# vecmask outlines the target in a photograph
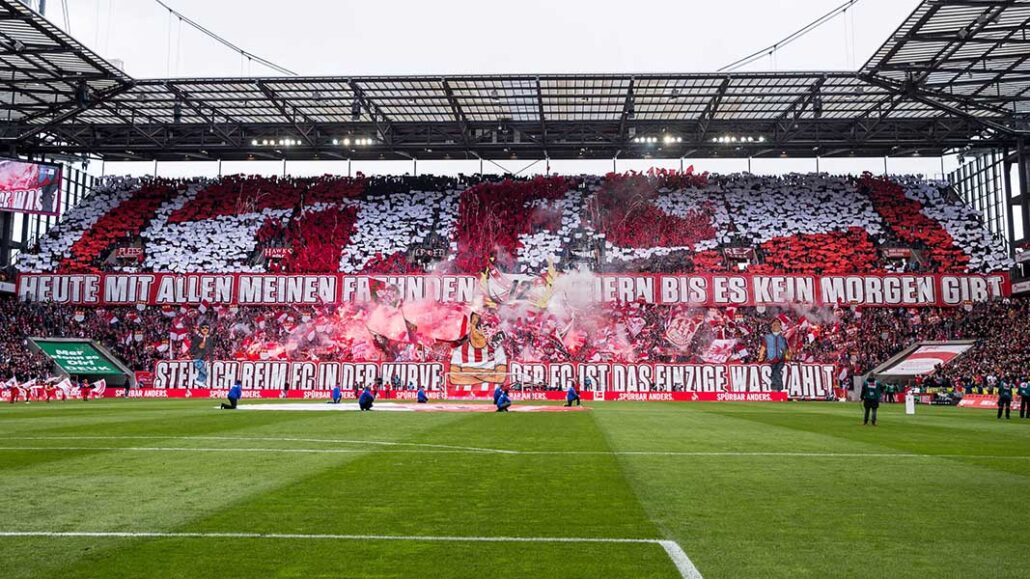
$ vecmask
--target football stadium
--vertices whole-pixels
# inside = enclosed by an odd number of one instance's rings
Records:
[[[809,0],[723,3],[538,1],[507,5],[456,0],[384,3],[253,0],[0,0],[0,486],[0,577],[1026,577],[1030,568],[1030,39],[1030,0]]]

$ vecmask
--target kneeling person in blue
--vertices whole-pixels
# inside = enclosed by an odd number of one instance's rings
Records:
[[[331,404],[339,404],[342,399],[342,391],[339,384],[332,389],[331,394],[331,400],[328,402]]]
[[[424,404],[428,402],[428,398],[424,389],[422,386],[419,386],[417,390],[417,403]]]
[[[566,396],[566,402],[565,407],[571,407],[574,401],[577,406],[581,405],[580,397],[576,389],[574,384],[570,384],[567,389]]]
[[[238,402],[242,395],[242,389],[241,382],[237,380],[228,392],[227,396],[228,400],[228,404],[224,403],[221,404],[221,409],[236,409]]]
[[[499,395],[495,400],[495,404],[497,408],[496,412],[507,412],[512,403],[510,399],[507,391],[501,390]]]
[[[370,388],[366,386],[359,397],[358,400],[359,407],[361,411],[371,411],[375,397]]]
[[[493,402],[495,405],[498,404],[498,399],[502,396],[503,392],[502,385],[498,384],[493,391],[492,396]]]

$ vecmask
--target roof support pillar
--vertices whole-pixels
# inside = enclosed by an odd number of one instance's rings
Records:
[[[1004,199],[1005,199],[1005,207],[1007,231],[1009,243],[1009,251],[1010,257],[1014,257],[1016,247],[1014,229],[1015,214],[1013,201],[1011,173],[1012,164],[1010,160],[1010,152],[1008,148],[1004,148],[1001,161]]]
[[[1017,142],[1017,152],[1018,176],[1020,187],[1020,206],[1021,220],[1023,232],[1022,239],[1025,241],[1030,238],[1030,145],[1028,145],[1026,138],[1020,138]]]

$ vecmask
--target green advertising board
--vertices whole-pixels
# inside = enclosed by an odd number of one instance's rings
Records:
[[[32,341],[59,366],[70,375],[125,375],[124,371],[117,366],[114,361],[103,353],[90,341],[59,340],[40,338],[33,338]]]

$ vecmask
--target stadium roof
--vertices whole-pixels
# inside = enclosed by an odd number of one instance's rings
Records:
[[[927,96],[958,105],[965,103],[1005,113],[1030,113],[1030,2],[1022,1],[933,1],[921,3],[896,32],[874,55],[862,71],[899,87],[914,86]]]
[[[117,160],[295,159],[567,158],[745,156],[935,155],[966,146],[1007,146],[1026,133],[1030,79],[1030,0],[929,0],[921,4],[865,67],[855,72],[719,73],[671,74],[221,78],[135,80],[119,72],[89,50],[13,0],[0,0],[0,40],[13,94],[0,102],[9,121],[0,138],[16,145],[20,154],[92,154]],[[81,80],[89,85],[88,103],[78,101],[75,89]],[[10,39],[24,38],[18,47]]]
[[[48,129],[69,119],[81,110],[77,106],[79,93],[85,91],[99,102],[132,88],[132,79],[19,2],[3,0],[0,4],[0,108],[4,124],[4,137],[17,139],[31,136],[24,132],[31,123],[33,133]]]

